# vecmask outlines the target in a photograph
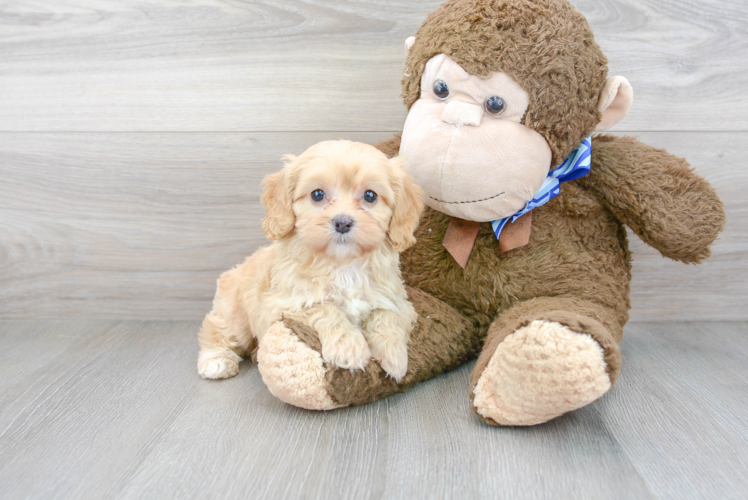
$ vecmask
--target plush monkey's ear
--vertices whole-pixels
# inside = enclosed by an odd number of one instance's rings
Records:
[[[405,40],[404,45],[406,54],[406,58],[408,56],[410,51],[416,40],[414,36],[410,36]]]
[[[602,114],[602,118],[595,131],[603,131],[612,127],[625,117],[629,110],[633,101],[633,89],[626,77],[616,76],[608,79],[601,93],[598,103],[598,109]]]
[[[263,191],[261,197],[261,201],[266,212],[266,216],[263,220],[262,226],[268,239],[277,240],[287,235],[293,230],[295,223],[295,217],[292,206],[298,168],[298,159],[291,155],[287,155],[283,157],[287,163],[280,172],[266,176],[263,181]]]
[[[417,242],[413,234],[418,224],[423,207],[423,192],[420,186],[415,183],[404,167],[404,160],[398,156],[389,160],[390,164],[390,176],[392,188],[394,192],[394,204],[388,232],[389,238],[395,251],[402,252]]]

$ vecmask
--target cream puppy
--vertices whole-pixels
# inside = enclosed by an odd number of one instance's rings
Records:
[[[422,192],[406,172],[399,157],[389,159],[373,146],[349,141],[326,141],[311,147],[299,157],[285,156],[286,165],[280,172],[265,177],[261,200],[266,211],[263,228],[272,245],[258,250],[241,265],[220,276],[212,310],[204,320],[199,336],[198,373],[205,378],[216,379],[236,376],[241,358],[253,353],[264,334],[273,323],[289,318],[310,325],[319,335],[324,360],[339,367],[363,370],[372,356],[398,382],[407,371],[407,342],[417,316],[407,297],[399,267],[399,253],[416,242],[413,235],[422,209]]]

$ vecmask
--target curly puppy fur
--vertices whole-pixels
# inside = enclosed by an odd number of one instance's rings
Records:
[[[201,349],[197,369],[204,378],[224,378],[236,375],[241,357],[252,353],[270,327],[286,318],[292,318],[314,328],[320,336],[322,358],[337,367],[363,370],[372,356],[396,380],[401,380],[407,370],[407,342],[417,315],[408,301],[399,268],[399,252],[414,243],[413,233],[422,209],[421,190],[409,177],[398,159],[391,160],[371,146],[347,141],[329,141],[313,146],[298,158],[290,156],[283,170],[266,178],[262,199],[267,214],[263,225],[269,238],[277,242],[251,255],[245,263],[223,274],[219,280],[213,310],[206,316],[199,338]]]

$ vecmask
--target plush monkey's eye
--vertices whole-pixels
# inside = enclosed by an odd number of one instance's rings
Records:
[[[448,86],[445,82],[441,80],[437,80],[434,84],[433,90],[435,94],[438,98],[443,100],[448,98],[450,92]]]
[[[506,107],[505,101],[501,97],[497,96],[493,96],[486,99],[484,106],[487,112],[494,115],[498,115],[504,111]]]
[[[311,193],[311,197],[313,201],[318,202],[323,200],[325,196],[325,195],[324,191],[320,189],[316,189]]]
[[[377,200],[378,196],[376,193],[370,190],[367,190],[364,194],[364,200],[368,203],[373,203]]]

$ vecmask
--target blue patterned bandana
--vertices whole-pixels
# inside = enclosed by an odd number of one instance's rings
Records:
[[[501,232],[508,222],[514,222],[520,217],[535,208],[543,205],[560,193],[560,183],[570,181],[582,177],[590,172],[591,156],[591,134],[569,155],[561,165],[550,171],[536,195],[526,205],[523,209],[508,217],[490,222],[497,239],[500,237]]]

